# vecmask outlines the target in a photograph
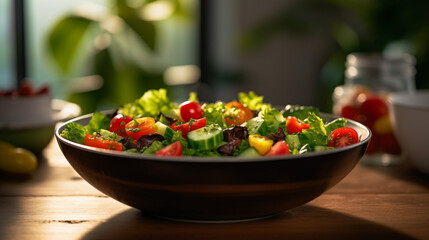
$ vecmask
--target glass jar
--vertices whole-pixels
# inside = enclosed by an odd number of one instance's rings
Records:
[[[332,113],[360,122],[369,127],[372,132],[372,138],[366,153],[361,162],[363,163],[377,165],[393,165],[401,162],[401,150],[392,128],[389,118],[388,95],[392,92],[406,91],[410,92],[415,91],[415,59],[412,55],[406,54],[398,56],[388,56],[376,53],[352,53],[347,56],[345,75],[345,84],[335,88],[333,95],[334,105]]]

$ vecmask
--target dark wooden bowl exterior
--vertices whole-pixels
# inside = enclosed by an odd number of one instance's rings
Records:
[[[211,158],[197,157],[161,158],[150,155],[141,155],[100,150],[74,143],[59,136],[65,124],[56,129],[56,137],[62,151],[73,168],[90,184],[105,194],[125,204],[139,209],[144,213],[169,218],[191,220],[236,220],[263,217],[273,215],[309,202],[336,184],[350,172],[363,156],[367,147],[371,133],[366,127],[350,120],[349,125],[355,128],[363,137],[360,143],[340,149],[317,153],[310,153],[297,156],[284,156],[252,158]],[[84,116],[71,121],[86,124],[91,116]]]

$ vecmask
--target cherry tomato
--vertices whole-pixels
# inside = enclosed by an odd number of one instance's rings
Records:
[[[23,82],[20,86],[18,90],[19,95],[22,96],[30,96],[34,94],[33,88],[31,84],[27,82]]]
[[[278,142],[274,144],[265,156],[283,155],[285,155],[289,154],[289,148],[288,144],[284,141],[278,141]]]
[[[190,123],[185,123],[177,127],[181,130],[182,133],[182,135],[186,140],[187,138],[188,132],[201,128],[206,126],[206,118],[202,118],[194,121],[193,120],[190,127],[189,124]]]
[[[359,110],[360,110],[358,106],[346,105],[341,108],[341,116],[345,118],[348,118],[352,120],[358,121],[359,119],[359,114],[360,114]]]
[[[154,126],[155,128],[155,122],[154,118],[150,117],[142,117],[144,118],[139,118],[131,121],[126,124],[125,126],[125,130],[128,136],[135,140],[137,140],[144,135],[155,134],[156,132]]]
[[[292,134],[301,133],[303,129],[309,129],[310,127],[310,125],[306,123],[301,123],[296,117],[290,116],[286,118],[286,129],[289,134]]]
[[[102,138],[92,134],[86,134],[84,138],[84,143],[85,145],[99,148],[106,149],[114,150],[118,151],[122,151],[123,150],[123,146],[122,144],[112,140],[105,140]]]
[[[240,103],[235,101],[233,101],[226,104],[225,107],[227,111],[225,115],[225,120],[226,122],[229,126],[234,125],[240,125],[252,118],[253,118],[253,112],[248,108],[244,106]]]
[[[2,94],[2,96],[10,97],[13,96],[19,96],[19,95],[18,91],[14,90],[7,90],[9,91],[4,91]]]
[[[237,108],[241,108],[244,107],[240,102],[234,101],[232,101],[226,104],[225,105],[226,108],[235,108],[233,107]]]
[[[182,154],[182,146],[180,142],[181,141],[177,141],[173,143],[160,150],[158,150],[155,154],[155,155],[162,156],[181,156]]]
[[[27,174],[31,173],[36,169],[38,164],[36,156],[31,152],[27,150],[20,148],[8,148],[0,151],[0,170],[14,174]]]
[[[51,89],[47,86],[46,86],[42,87],[42,88],[38,90],[36,94],[39,95],[48,93],[50,90]]]
[[[400,155],[401,153],[401,149],[399,144],[394,134],[392,133],[388,133],[386,134],[380,135],[380,140],[379,142],[381,150],[384,152],[396,155]]]
[[[117,114],[111,121],[109,127],[109,131],[113,132],[119,135],[119,136],[126,137],[127,135],[127,134],[125,130],[125,126],[128,122],[132,121],[132,118],[128,116],[126,116],[122,114]]]
[[[183,103],[182,103],[180,107],[180,114],[183,121],[186,122],[190,121],[192,119],[199,119],[203,117],[202,114],[203,112],[201,107],[199,103],[195,102],[187,101]]]
[[[363,115],[364,114],[368,120],[372,122],[381,117],[388,115],[388,107],[385,101],[379,97],[375,96],[370,96],[365,100],[363,101],[360,108]]]
[[[328,146],[337,148],[342,147],[344,147],[358,142],[358,133],[353,128],[349,127],[342,127],[337,129],[336,129],[329,135],[328,140],[329,138]]]

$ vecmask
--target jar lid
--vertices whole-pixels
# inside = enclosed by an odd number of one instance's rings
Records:
[[[415,57],[409,54],[393,55],[384,54],[378,53],[352,53],[347,56],[346,66],[349,67],[354,66],[352,67],[367,68],[376,68],[380,67],[384,65],[403,65],[414,66],[416,62]]]

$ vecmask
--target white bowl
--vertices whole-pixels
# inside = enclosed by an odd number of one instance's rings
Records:
[[[0,128],[21,128],[25,127],[47,125],[45,124],[52,121],[52,115],[54,111],[51,107],[51,94],[39,94],[41,95],[27,96],[16,96],[4,97],[0,98],[0,109],[7,111],[0,111]]]
[[[429,90],[420,90],[413,93],[392,93],[390,100],[390,108],[391,106],[390,117],[399,142],[404,152],[404,157],[412,162],[417,169],[421,171],[429,174],[429,143],[428,139],[429,133]]]

